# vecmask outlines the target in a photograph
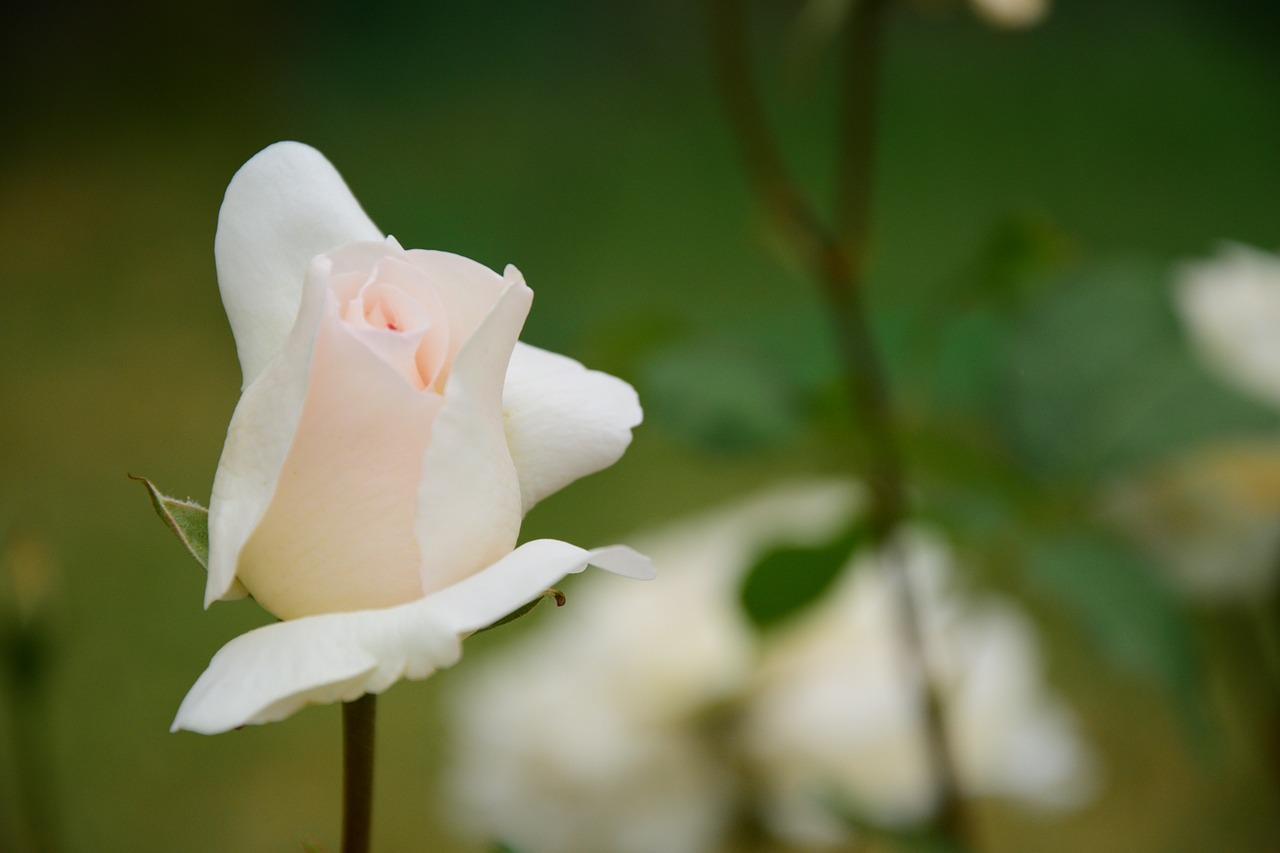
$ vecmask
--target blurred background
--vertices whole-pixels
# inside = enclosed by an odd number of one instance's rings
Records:
[[[538,506],[523,532],[590,545],[616,541],[801,477],[847,473],[850,430],[832,340],[813,284],[780,246],[750,194],[715,91],[704,6],[692,2],[288,3],[56,2],[8,7],[0,21],[0,269],[0,541],[4,549],[6,702],[0,718],[0,849],[22,850],[34,812],[50,851],[258,851],[337,848],[340,753],[338,708],[310,708],[285,722],[209,738],[166,731],[180,700],[217,647],[269,617],[247,601],[201,610],[202,572],[155,518],[131,472],[204,503],[241,380],[215,281],[211,244],[222,190],[240,163],[276,139],[305,140],[331,158],[375,222],[406,245],[452,250],[498,269],[515,262],[538,296],[524,338],[632,381],[648,416],[624,460]],[[1096,793],[1074,808],[1036,815],[994,797],[973,803],[982,850],[1264,851],[1280,847],[1280,746],[1274,565],[1280,558],[1280,410],[1203,357],[1176,306],[1185,264],[1218,256],[1222,240],[1280,249],[1280,15],[1264,0],[1063,0],[1030,29],[994,27],[963,4],[898,5],[887,21],[868,302],[887,369],[917,515],[944,539],[973,587],[1017,603],[1035,625],[1045,680],[1073,712],[1096,763]],[[458,669],[393,688],[381,701],[375,850],[487,851],[486,840],[454,821],[448,696],[465,688],[468,666],[496,660],[567,614],[546,609],[470,643]],[[834,57],[794,36],[806,3],[748,3],[766,101],[800,182],[820,197],[832,178],[835,130]]]

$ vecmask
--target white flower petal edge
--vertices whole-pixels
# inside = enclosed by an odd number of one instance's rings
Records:
[[[243,377],[242,387],[248,387],[284,345],[299,309],[304,276],[313,257],[347,243],[359,241],[382,241],[384,236],[364,212],[338,172],[320,152],[304,144],[285,141],[268,146],[245,163],[230,180],[220,209],[214,247],[219,288],[237,346]]]
[[[364,694],[382,692],[401,678],[422,679],[460,659],[462,638],[497,621],[532,600],[566,575],[579,572],[591,565],[632,578],[649,579],[655,575],[648,558],[622,545],[587,550],[563,541],[545,539],[528,542],[488,568],[437,593],[409,603],[385,609],[325,614],[267,625],[237,637],[218,651],[181,705],[171,728],[215,735],[241,726],[281,720],[307,705],[353,700]]]
[[[626,382],[608,374],[588,369],[576,360],[523,343],[517,343],[508,368],[503,399],[508,444],[518,472],[523,512],[575,480],[605,468],[617,461],[631,442],[631,430],[641,423],[643,415],[635,390]]]
[[[240,550],[261,519],[271,499],[279,473],[289,451],[304,404],[317,327],[323,312],[328,261],[317,257],[308,269],[296,320],[282,350],[243,393],[234,411],[211,491],[209,525],[209,562],[204,607],[220,600],[244,596],[235,576]]]

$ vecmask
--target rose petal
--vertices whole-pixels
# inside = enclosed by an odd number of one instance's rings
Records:
[[[490,567],[428,597],[437,604],[447,625],[459,634],[468,634],[492,624],[539,595],[566,575],[582,571],[589,564],[618,575],[647,581],[656,575],[649,558],[626,546],[616,545],[587,550],[559,540],[543,539],[530,541]]]
[[[421,392],[395,368],[368,347],[340,317],[337,297],[329,292],[326,309],[318,328],[305,403],[267,510],[242,549],[235,574],[263,608],[284,620],[327,612],[383,608],[422,597],[419,550],[414,531],[415,506],[423,456],[442,402],[440,396]]]
[[[254,381],[285,342],[297,316],[304,277],[311,258],[340,245],[359,240],[380,240],[384,237],[362,209],[335,168],[317,150],[297,142],[279,142],[262,150],[242,166],[228,185],[219,215],[215,243],[215,257],[220,291],[234,335],[246,388]]]
[[[536,597],[567,574],[582,571],[589,563],[634,576],[653,576],[647,559],[620,545],[590,551],[558,540],[535,540],[510,553],[490,567],[449,588],[419,600],[387,609],[325,614],[263,626],[234,639],[219,650],[182,703],[171,728],[213,734],[244,725],[271,722],[285,718],[306,705],[352,700],[366,693],[380,693],[400,678],[421,679],[457,662],[461,653],[460,636],[490,625]]]
[[[205,607],[217,600],[236,597],[235,578],[240,551],[267,509],[302,412],[311,364],[315,335],[324,307],[329,268],[327,259],[315,258],[307,272],[297,319],[280,353],[243,393],[234,411],[213,484],[209,509],[209,560]]]
[[[446,384],[443,403],[424,456],[418,499],[416,530],[422,558],[422,583],[425,594],[440,590],[494,562],[515,545],[521,519],[519,484],[502,425],[503,382],[512,350],[531,305],[532,293],[517,275],[510,278],[500,298],[459,351]]]
[[[507,280],[482,264],[462,256],[440,251],[415,249],[406,252],[405,259],[428,274],[438,297],[444,306],[450,327],[450,338],[453,343],[449,353],[450,360],[456,356],[459,348],[487,316],[507,285]]]
[[[631,442],[631,429],[642,421],[642,413],[635,390],[628,383],[609,374],[588,369],[570,358],[521,343],[516,346],[508,369],[503,398],[507,439],[519,476],[523,510],[526,514],[536,503],[575,480],[614,464]]]

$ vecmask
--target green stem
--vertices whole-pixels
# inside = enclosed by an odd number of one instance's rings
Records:
[[[841,153],[837,177],[836,227],[828,229],[791,178],[756,88],[741,0],[711,0],[712,31],[718,81],[731,128],[740,146],[748,179],[785,239],[789,241],[818,283],[828,307],[846,385],[864,444],[860,468],[871,494],[869,523],[895,578],[906,650],[920,675],[926,741],[937,781],[939,804],[936,826],[962,847],[970,846],[971,834],[962,801],[937,678],[924,643],[918,603],[907,577],[905,562],[892,547],[889,539],[907,515],[905,476],[886,378],[873,340],[864,293],[871,220],[877,97],[883,22],[888,0],[857,0],[846,25],[840,123]]]
[[[8,688],[14,760],[20,785],[19,790],[20,817],[29,847],[25,848],[19,843],[19,849],[29,849],[35,853],[53,853],[57,848],[57,820],[51,775],[52,742],[49,723],[49,699],[47,687],[48,642],[46,633],[36,625],[15,626],[6,639]]]
[[[366,853],[370,850],[376,703],[376,695],[366,694],[358,699],[343,704],[343,743],[344,787],[342,841],[342,853]]]

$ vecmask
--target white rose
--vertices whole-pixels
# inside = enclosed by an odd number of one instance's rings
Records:
[[[501,618],[588,563],[639,578],[653,575],[648,559],[620,545],[591,551],[550,539],[515,546],[522,517],[542,497],[619,459],[642,415],[630,385],[564,357],[517,342],[533,296],[514,266],[501,276],[468,259],[442,252],[407,250],[375,228],[328,161],[310,146],[282,141],[247,161],[229,184],[219,217],[215,247],[219,284],[243,370],[244,390],[231,422],[210,500],[207,602],[250,594],[283,622],[252,631],[224,646],[185,699],[172,727],[207,733],[284,718],[306,704],[349,700],[385,689],[401,677],[422,678],[459,659],[461,638]]]
[[[827,600],[767,651],[745,729],[746,748],[766,785],[766,818],[780,836],[802,844],[836,844],[847,837],[847,829],[829,808],[837,800],[879,824],[907,824],[927,819],[936,807],[936,788],[925,741],[921,700],[904,634],[894,575],[878,555],[865,553],[855,559]],[[898,550],[912,584],[926,641],[947,699],[950,738],[965,796],[1003,796],[1048,809],[1074,807],[1093,795],[1094,760],[1079,737],[1074,715],[1044,684],[1033,625],[1013,604],[993,594],[971,599],[957,590],[950,556],[941,540],[916,528],[903,533]]]

